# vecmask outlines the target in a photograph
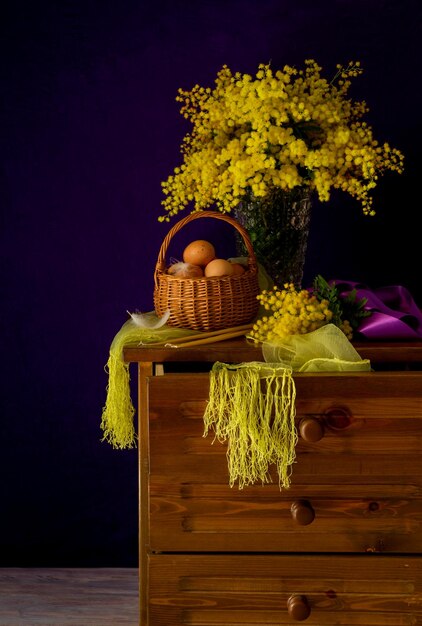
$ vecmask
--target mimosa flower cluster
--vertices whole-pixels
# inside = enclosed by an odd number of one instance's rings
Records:
[[[374,214],[371,193],[381,176],[388,170],[399,173],[403,171],[403,156],[400,151],[376,140],[371,127],[362,119],[368,110],[366,102],[353,102],[348,94],[352,79],[362,73],[359,62],[351,62],[346,66],[338,65],[334,78],[330,82],[321,75],[322,68],[313,59],[305,61],[303,69],[287,66],[276,72],[267,64],[260,64],[255,76],[232,72],[226,65],[218,72],[213,89],[195,85],[191,91],[179,90],[176,100],[181,103],[181,113],[194,127],[184,138],[181,146],[182,162],[162,185],[165,197],[162,203],[166,212],[159,220],[167,220],[189,206],[193,211],[214,207],[223,212],[230,212],[245,197],[263,198],[269,196],[274,189],[290,190],[299,187],[308,187],[322,201],[329,201],[331,189],[338,189],[348,193],[359,202],[365,214]]]
[[[309,333],[330,322],[333,316],[329,308],[328,300],[319,301],[317,297],[305,289],[297,290],[294,285],[285,283],[283,290],[275,286],[271,291],[264,290],[258,297],[260,303],[269,314],[263,316],[255,322],[249,336],[259,342],[269,342],[287,338],[292,335]]]
[[[269,314],[261,316],[255,323],[249,335],[255,342],[276,342],[292,335],[309,333],[329,323],[334,324],[340,328],[349,340],[353,339],[353,334],[362,319],[370,315],[369,311],[365,310],[366,298],[357,298],[355,289],[349,295],[342,297],[334,283],[329,283],[319,274],[314,280],[312,289],[298,289],[292,284],[287,283],[281,288],[274,286],[272,290],[263,290],[257,297],[264,310]]]

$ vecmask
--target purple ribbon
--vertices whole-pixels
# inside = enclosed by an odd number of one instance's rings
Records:
[[[342,295],[346,296],[351,290],[356,289],[356,295],[357,299],[366,298],[367,302],[364,308],[372,312],[369,317],[363,318],[357,330],[360,334],[369,339],[398,339],[403,340],[422,339],[422,312],[413,299],[409,291],[404,286],[388,286],[375,289],[371,289],[359,282],[333,280]]]

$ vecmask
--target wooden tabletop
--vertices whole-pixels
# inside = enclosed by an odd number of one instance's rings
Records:
[[[263,357],[260,344],[256,344],[244,338],[237,338],[198,346],[162,347],[154,347],[146,345],[135,347],[125,347],[123,353],[125,362],[169,362],[173,361],[180,362],[214,362],[218,361],[227,362],[262,361]],[[368,359],[374,363],[397,363],[422,364],[422,341],[413,341],[405,342],[397,341],[381,342],[369,341],[361,341],[352,343],[362,359]]]

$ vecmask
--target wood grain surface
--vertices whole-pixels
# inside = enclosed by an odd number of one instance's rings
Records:
[[[263,360],[261,345],[244,338],[239,338],[222,341],[218,343],[196,346],[181,346],[177,348],[167,347],[157,347],[145,345],[141,346],[126,346],[123,351],[124,359],[128,362],[205,362],[214,363],[215,361],[232,362]],[[400,342],[386,342],[360,341],[353,344],[358,353],[362,359],[370,359],[372,364],[396,363],[409,365],[422,363],[422,341]]]
[[[150,556],[150,623],[154,626],[262,626],[292,625],[298,623],[287,614],[287,601],[293,595],[300,595],[305,598],[311,609],[311,616],[303,623],[315,626],[418,626],[422,625],[421,560],[413,557],[391,557],[387,559],[377,555],[355,556],[340,555],[335,558],[326,555],[310,556],[296,554],[294,558],[284,555],[247,555],[223,554],[209,555],[205,565],[201,554],[180,555],[159,554]]]
[[[138,570],[133,568],[66,569],[34,568],[0,568],[0,626],[135,626],[139,623],[138,578]]]
[[[227,445],[214,441],[212,433],[204,439],[203,415],[209,391],[209,380],[206,374],[173,374],[149,378],[149,451],[150,549],[160,552],[196,551],[209,552],[353,552],[422,553],[422,463],[421,450],[422,406],[420,374],[414,372],[372,373],[358,374],[297,375],[297,420],[310,415],[324,424],[324,437],[313,444],[299,438],[290,489],[280,489],[275,473],[272,484],[251,486],[241,490],[229,487],[226,456]],[[291,512],[292,503],[304,500],[312,507],[316,519],[305,527],[294,523]],[[345,428],[330,428],[327,411],[340,405],[350,417]]]

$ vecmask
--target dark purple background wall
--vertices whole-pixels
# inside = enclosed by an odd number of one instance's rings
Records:
[[[100,420],[107,381],[104,368],[112,338],[126,319],[126,310],[152,310],[152,275],[158,251],[169,225],[159,224],[161,183],[178,162],[180,139],[188,129],[174,100],[178,87],[191,88],[195,83],[210,84],[224,62],[234,70],[253,73],[258,63],[271,61],[274,67],[301,63],[310,56],[321,63],[329,77],[338,62],[360,59],[366,71],[353,85],[353,97],[368,101],[376,137],[401,149],[406,154],[406,174],[385,176],[375,193],[377,217],[363,218],[358,205],[343,195],[334,195],[330,204],[315,204],[306,270],[306,280],[316,275],[363,281],[372,286],[403,283],[421,303],[420,236],[415,222],[420,203],[420,95],[416,92],[420,77],[420,8],[417,0],[297,0],[171,0],[106,2],[106,1],[19,2],[3,8],[1,50],[2,147],[1,152],[1,295],[1,400],[0,565],[137,565],[137,450],[117,452],[101,441]]]

